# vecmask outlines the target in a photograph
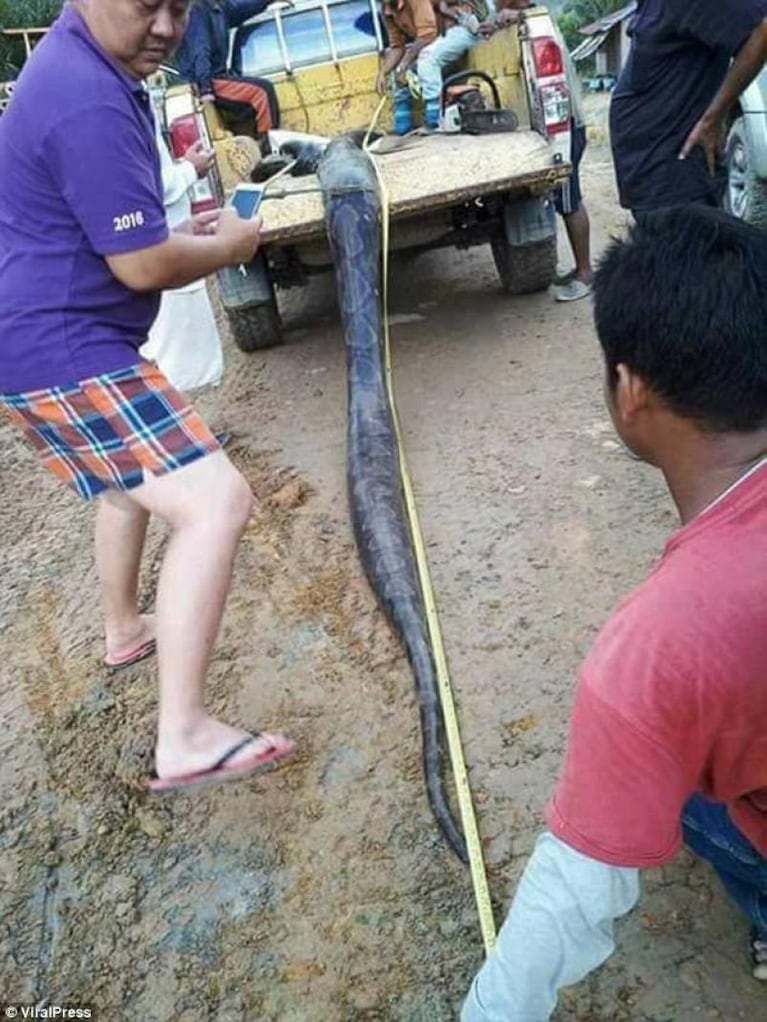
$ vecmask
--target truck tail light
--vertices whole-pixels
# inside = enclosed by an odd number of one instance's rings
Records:
[[[170,126],[169,132],[171,153],[175,160],[182,159],[190,146],[201,139],[208,143],[207,131],[201,114],[191,113],[175,118]],[[211,173],[204,178],[195,182],[190,191],[191,206],[193,215],[217,209],[218,205]]]
[[[532,46],[537,78],[548,78],[564,74],[563,56],[559,45],[553,37],[540,37],[533,40]]]
[[[570,95],[569,90],[565,82],[546,85],[539,88],[545,131],[550,135],[568,131],[570,127]]]

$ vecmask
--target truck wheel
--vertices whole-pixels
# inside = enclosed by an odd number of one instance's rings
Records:
[[[727,187],[724,204],[727,211],[736,217],[761,227],[767,226],[767,182],[759,178],[754,169],[750,156],[745,128],[745,118],[741,115],[733,124],[728,135],[726,147]]]
[[[284,341],[279,313],[276,302],[274,299],[269,303],[226,310],[231,331],[235,342],[242,351],[247,353],[281,345]]]
[[[557,259],[557,241],[555,237],[521,246],[511,246],[504,234],[491,241],[493,256],[503,289],[510,294],[518,295],[539,292],[549,287],[555,278]]]

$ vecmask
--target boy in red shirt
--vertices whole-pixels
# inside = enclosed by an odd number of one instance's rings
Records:
[[[544,1022],[554,1009],[559,988],[578,982],[613,952],[613,920],[633,908],[639,897],[639,869],[670,862],[684,842],[710,863],[751,923],[755,978],[767,981],[767,235],[720,212],[700,205],[648,216],[626,242],[614,242],[595,277],[595,317],[605,359],[607,403],[617,432],[630,450],[662,471],[682,521],[649,578],[620,604],[594,643],[579,677],[566,762],[541,837],[521,880],[497,946],[475,980],[463,1009],[462,1022]]]

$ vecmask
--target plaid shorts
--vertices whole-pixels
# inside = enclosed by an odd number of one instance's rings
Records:
[[[220,448],[218,442],[186,398],[172,388],[159,369],[152,363],[141,364],[95,377],[76,384],[15,394],[0,394],[0,406],[23,431],[38,453],[44,465],[87,501],[108,489],[128,490],[144,483],[144,472],[160,475],[181,467]]]

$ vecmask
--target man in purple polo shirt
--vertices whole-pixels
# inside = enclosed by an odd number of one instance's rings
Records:
[[[251,491],[192,407],[138,351],[157,312],[161,290],[182,286],[224,267],[251,260],[258,246],[259,223],[240,220],[231,209],[203,216],[170,234],[166,223],[152,112],[143,79],[167,59],[185,31],[189,0],[73,0],[37,48],[22,73],[0,128],[0,305],[4,314],[0,341],[0,405],[24,431],[45,465],[86,499],[99,498],[96,528],[96,556],[106,623],[106,665],[114,668],[137,662],[157,649],[161,685],[154,790],[174,790],[251,774],[290,753],[293,744],[282,735],[254,735],[220,722],[205,712],[204,682],[230,583],[234,556],[252,509]],[[156,616],[138,614],[137,596],[139,567],[150,513],[169,523],[171,534],[158,586]]]

